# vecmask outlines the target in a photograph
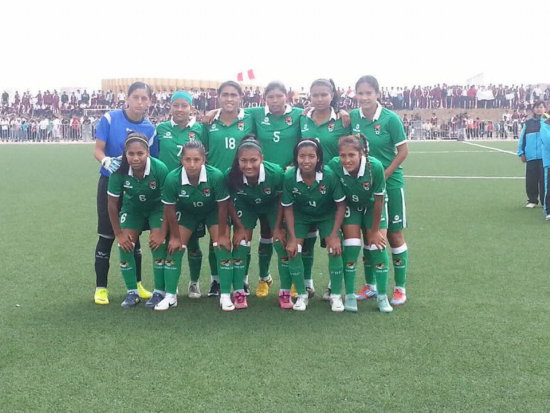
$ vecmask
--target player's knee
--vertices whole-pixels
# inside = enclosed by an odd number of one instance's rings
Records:
[[[103,237],[99,237],[97,245],[96,244],[95,257],[97,259],[102,259],[109,260],[110,258],[110,254],[114,239],[105,238]]]

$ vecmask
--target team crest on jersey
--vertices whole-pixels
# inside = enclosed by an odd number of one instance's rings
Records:
[[[366,181],[365,180],[362,184],[362,185],[364,189],[364,190],[368,191],[370,188],[370,182]]]
[[[319,192],[324,195],[325,193],[326,195],[326,186],[324,185],[319,185]]]
[[[244,122],[240,121],[240,123],[239,121],[237,125],[239,130],[239,131],[243,131],[244,129]]]
[[[335,125],[335,123],[334,122],[330,122],[328,125],[328,131],[330,132],[334,131]]]
[[[374,130],[376,135],[379,135],[380,133],[380,129],[381,125],[379,124],[375,125],[374,126]]]
[[[271,193],[272,192],[270,187],[265,187],[263,190],[263,191],[266,195],[270,195]]]
[[[188,136],[190,140],[194,140],[196,136],[195,132],[189,132]]]
[[[229,267],[230,265],[230,261],[232,260],[228,259],[224,259],[220,261],[220,265],[225,267]]]
[[[285,119],[286,124],[289,126],[291,126],[293,124],[292,119],[292,117],[290,116],[286,116]]]
[[[154,181],[150,181],[149,184],[150,189],[155,190],[157,186],[156,183],[156,181],[152,180]]]
[[[203,195],[206,197],[210,197],[211,193],[210,188],[203,188]]]

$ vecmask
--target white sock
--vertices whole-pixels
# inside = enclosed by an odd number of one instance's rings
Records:
[[[211,282],[215,281],[218,282],[219,282],[219,276],[217,275],[211,275]]]

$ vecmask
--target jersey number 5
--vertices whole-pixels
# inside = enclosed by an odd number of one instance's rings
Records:
[[[273,142],[279,142],[280,140],[280,131],[274,131],[273,133],[274,137],[273,138]]]

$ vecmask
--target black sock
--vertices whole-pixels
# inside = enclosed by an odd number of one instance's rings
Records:
[[[134,254],[136,266],[136,278],[138,283],[141,282],[142,276],[141,278],[142,260],[142,254],[139,237],[135,243]]]
[[[109,268],[110,253],[114,239],[110,239],[106,238],[100,236],[97,243],[95,253],[95,262],[96,282],[96,286],[106,288],[107,284]]]

